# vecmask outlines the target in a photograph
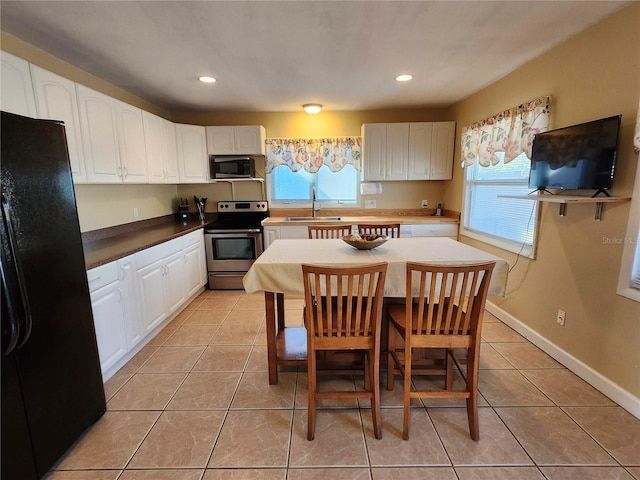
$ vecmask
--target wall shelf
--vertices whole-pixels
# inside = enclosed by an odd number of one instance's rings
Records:
[[[528,200],[551,203],[559,203],[559,216],[565,216],[566,212],[566,205],[570,203],[596,203],[595,220],[600,221],[602,216],[602,208],[604,203],[616,203],[630,201],[631,197],[590,197],[578,196],[556,195],[545,194],[539,195],[530,195],[498,195],[499,198],[506,198]]]

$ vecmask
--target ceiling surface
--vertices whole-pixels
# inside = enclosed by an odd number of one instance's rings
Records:
[[[170,111],[298,111],[304,103],[322,103],[327,110],[367,110],[397,108],[446,107],[466,97],[624,6],[629,2],[601,1],[186,1],[2,1],[0,29],[82,69]],[[415,78],[406,84],[394,81],[396,74],[411,73]],[[196,78],[207,73],[219,81],[210,85],[201,84]]]

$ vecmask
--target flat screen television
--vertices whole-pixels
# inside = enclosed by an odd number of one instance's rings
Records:
[[[621,114],[585,123],[536,134],[532,146],[531,168],[529,179],[529,187],[539,190],[555,189],[570,190],[593,189],[597,190],[594,196],[600,193],[609,194],[605,191],[611,188],[614,175],[621,118]]]

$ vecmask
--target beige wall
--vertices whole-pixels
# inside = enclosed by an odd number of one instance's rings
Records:
[[[606,244],[605,238],[625,238],[630,203],[605,205],[602,222],[594,221],[594,205],[568,205],[566,217],[559,217],[557,204],[541,204],[537,257],[534,261],[522,257],[510,275],[507,296],[490,300],[578,359],[636,396],[640,396],[640,304],[616,294],[623,244]],[[456,145],[460,145],[460,132],[463,126],[542,95],[552,94],[552,127],[556,128],[617,114],[623,114],[621,144],[612,193],[619,196],[631,196],[638,158],[631,147],[640,89],[640,2],[632,5],[523,66],[502,79],[452,107],[448,114],[458,122]],[[454,180],[445,192],[445,204],[456,209],[462,208],[463,170],[454,166]],[[515,262],[515,255],[464,237],[463,241]],[[567,311],[565,328],[556,325],[555,318],[558,308]],[[454,165],[461,165],[460,154],[457,149]]]

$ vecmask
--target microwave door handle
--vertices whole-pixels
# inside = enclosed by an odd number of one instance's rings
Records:
[[[9,289],[10,285],[7,282],[7,275],[9,272],[5,271],[5,264],[8,262],[2,262],[2,279],[7,289],[7,299],[11,299],[8,303],[9,310],[12,326],[11,325],[12,332],[16,332],[17,336],[15,340],[15,344],[10,350],[17,349],[22,347],[30,337],[33,324],[30,307],[22,270],[19,264],[19,259],[15,254],[16,250],[15,236],[11,220],[11,206],[6,196],[5,192],[2,192],[2,218],[3,228],[6,238],[6,249],[3,244],[3,256],[6,252],[13,260],[13,267],[12,272],[17,284],[15,286],[19,291],[19,295],[13,294]],[[24,329],[20,328],[19,314],[15,310],[21,306],[24,314]],[[9,348],[7,348],[5,354],[10,353]],[[18,298],[13,298],[12,294]]]

